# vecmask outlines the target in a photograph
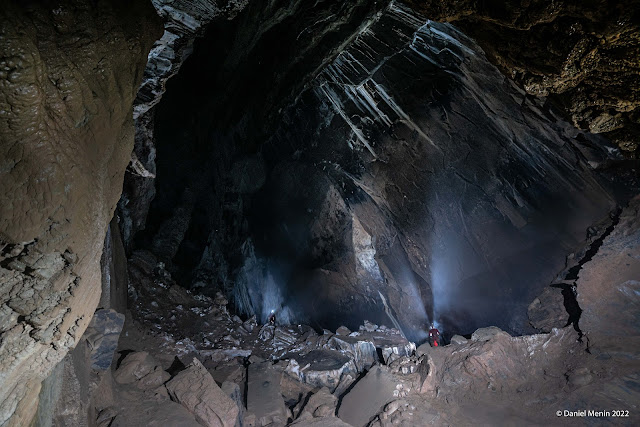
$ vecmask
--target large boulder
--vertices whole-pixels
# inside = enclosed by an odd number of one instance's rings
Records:
[[[290,360],[285,372],[295,378],[314,387],[326,387],[333,392],[337,389],[343,377],[350,375],[355,378],[358,372],[353,359],[346,355],[334,350],[314,350],[304,355]]]
[[[338,413],[338,417],[350,425],[359,427],[364,426],[377,414],[382,410],[385,405],[394,399],[394,394],[397,384],[390,373],[383,367],[376,365],[343,397]]]
[[[288,417],[287,410],[281,392],[281,383],[280,378],[282,374],[272,367],[269,361],[250,364],[248,370],[247,397],[247,408],[248,412],[254,415],[256,420],[256,426],[265,426],[271,424],[278,425],[282,425],[286,424]]]
[[[491,327],[479,328],[473,333],[471,337],[471,341],[487,341],[491,340],[494,336],[501,335],[508,336],[510,335],[499,328],[494,326],[489,326]]]
[[[232,427],[236,425],[239,409],[235,402],[224,392],[220,389],[210,374],[198,359],[194,358],[191,364],[184,370],[180,372],[166,384],[171,399],[181,404],[192,413],[200,424],[209,427]]]

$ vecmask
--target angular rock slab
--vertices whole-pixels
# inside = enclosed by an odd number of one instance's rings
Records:
[[[394,394],[397,385],[390,373],[382,367],[378,366],[374,366],[344,397],[341,403],[338,413],[338,417],[343,421],[355,427],[359,427],[367,425],[371,419],[381,411],[386,404],[395,399]]]
[[[376,347],[372,341],[358,336],[354,337],[342,335],[334,335],[329,340],[326,347],[339,351],[349,356],[354,362],[358,372],[361,372],[371,367],[378,359]]]
[[[287,421],[287,410],[282,396],[280,383],[281,373],[275,370],[269,361],[265,361],[249,365],[248,372],[247,399],[247,408],[248,412],[254,414],[256,419],[256,426],[263,426],[271,424],[275,426],[284,426]]]
[[[90,358],[91,364],[91,368],[98,371],[106,371],[111,365],[113,358],[124,323],[125,316],[112,309],[102,309],[96,311],[85,333],[86,340],[87,344],[91,350]]]
[[[235,402],[220,389],[213,378],[199,360],[194,358],[191,364],[166,384],[171,399],[181,404],[192,413],[200,424],[209,427],[232,427],[236,425],[239,409]]]
[[[471,337],[471,341],[478,341],[482,342],[491,340],[494,336],[499,335],[504,335],[510,338],[510,335],[499,328],[494,326],[489,326],[491,327],[479,328],[473,333]]]
[[[314,387],[326,387],[332,392],[336,390],[343,376],[349,374],[356,378],[358,371],[354,360],[338,351],[322,349],[324,350],[314,350],[296,359],[291,359],[285,371],[290,375],[297,378],[301,381]]]

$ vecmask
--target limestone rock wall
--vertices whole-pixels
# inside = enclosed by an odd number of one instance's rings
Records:
[[[164,21],[164,32],[161,38],[155,42],[148,56],[148,61],[145,68],[143,81],[138,91],[134,105],[134,116],[136,132],[133,160],[125,178],[124,192],[119,203],[119,209],[126,247],[130,248],[135,233],[144,229],[149,206],[155,195],[155,173],[156,169],[154,131],[155,107],[166,90],[167,81],[178,73],[182,65],[193,51],[193,45],[196,39],[204,34],[209,23],[215,19],[233,19],[247,4],[249,0],[236,0],[225,2],[210,0],[187,1],[183,0],[153,0],[152,3]]]
[[[124,170],[130,158],[134,136],[132,106],[151,45],[159,36],[159,20],[151,5],[145,2],[61,0],[45,4],[4,1],[0,13],[0,196],[0,392],[0,425],[24,425],[33,413],[40,382],[76,343],[86,328],[100,299],[101,287],[100,259],[106,230],[121,191]]]
[[[523,87],[530,94],[547,96],[563,109],[576,127],[596,133],[605,133],[631,155],[638,150],[640,131],[640,66],[637,60],[640,56],[640,20],[638,16],[639,0],[626,0],[617,2],[599,1],[584,2],[540,0],[514,2],[506,1],[489,2],[432,0],[408,0],[407,2],[433,20],[452,22],[480,44],[494,64]]]

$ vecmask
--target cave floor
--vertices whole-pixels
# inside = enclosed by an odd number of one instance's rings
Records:
[[[514,337],[493,327],[479,330],[468,340],[463,338],[443,347],[415,346],[404,339],[398,331],[366,322],[355,334],[345,328],[319,333],[304,325],[262,326],[230,314],[224,297],[209,298],[193,294],[176,285],[149,253],[136,253],[130,260],[130,308],[119,343],[119,361],[113,365],[114,397],[106,398],[97,418],[108,425],[173,425],[222,425],[205,418],[225,406],[217,400],[207,413],[201,410],[212,389],[219,389],[237,404],[238,411],[226,415],[232,425],[315,425],[321,426],[368,425],[536,425],[540,424],[637,425],[640,395],[640,200],[636,198],[623,210],[613,231],[608,234],[591,260],[583,265],[576,282],[576,299],[583,311],[579,322],[583,337],[571,326],[551,329],[551,333]],[[192,382],[196,393],[187,400],[171,387],[176,376],[202,368],[214,379],[205,386],[202,380]]]

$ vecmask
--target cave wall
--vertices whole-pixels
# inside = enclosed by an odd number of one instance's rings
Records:
[[[304,8],[274,23],[273,10],[248,7],[232,21],[215,22],[178,75],[168,83],[165,96],[156,109],[157,195],[152,204],[146,231],[138,236],[137,246],[152,250],[182,285],[207,293],[223,288],[242,312],[266,318],[270,309],[278,309],[281,321],[306,321],[318,326],[338,327],[341,322],[359,322],[363,319],[390,323],[381,295],[400,322],[417,340],[427,321],[439,310],[449,328],[465,324],[468,329],[493,323],[518,334],[527,331],[526,308],[538,291],[561,269],[565,253],[582,238],[588,225],[606,215],[614,203],[591,171],[603,163],[612,149],[605,140],[579,131],[549,111],[544,100],[529,96],[488,62],[481,47],[453,27],[436,24],[396,3],[363,24],[357,8],[345,16],[345,30],[325,35],[350,40],[334,62],[325,62],[331,48],[296,57],[294,48],[276,44],[308,27]],[[329,7],[313,21],[332,14]]]
[[[606,135],[631,157],[637,157],[640,140],[640,64],[637,60],[640,56],[640,4],[639,0],[609,1],[532,0],[522,1],[479,1],[409,0],[405,2],[434,20],[453,22],[484,49],[489,59],[530,94],[538,96],[549,96],[549,100],[556,105],[577,128]]]
[[[496,325],[513,333],[529,333],[526,307],[542,287],[549,283],[564,265],[565,254],[585,237],[585,230],[615,205],[591,169],[608,157],[607,140],[580,132],[542,106],[544,101],[529,97],[489,63],[480,47],[455,27],[431,21],[396,3],[354,40],[313,82],[283,114],[278,129],[261,150],[268,170],[265,187],[257,191],[245,210],[256,257],[268,260],[266,269],[282,287],[282,303],[298,311],[297,319],[311,319],[327,327],[374,317],[385,319],[384,298],[408,335],[419,340],[433,315],[449,333],[469,333],[481,326]],[[270,291],[254,276],[239,282],[257,294]]]
[[[132,107],[151,45],[161,34],[158,17],[149,3],[143,2],[69,0],[50,2],[3,2],[0,19],[0,195],[0,299],[0,425],[27,425],[34,413],[41,381],[76,343],[89,323],[101,296],[100,260],[107,228],[121,192],[124,169],[130,159],[134,135]]]
[[[181,72],[167,83],[167,92],[154,110],[155,185],[156,192],[147,221],[134,246],[151,249],[184,286],[214,283],[218,287],[231,286],[229,259],[240,255],[242,228],[241,196],[228,188],[238,185],[260,186],[261,161],[253,156],[276,122],[280,108],[286,105],[320,68],[371,15],[385,4],[366,0],[348,3],[333,1],[317,3],[278,1],[267,4],[250,3],[233,19],[214,19],[203,38],[195,42],[195,50],[181,68]],[[244,157],[258,165],[248,169],[250,177],[242,183],[231,182],[230,174],[236,159]],[[125,197],[131,199],[125,183]],[[247,169],[236,165],[236,171]]]

